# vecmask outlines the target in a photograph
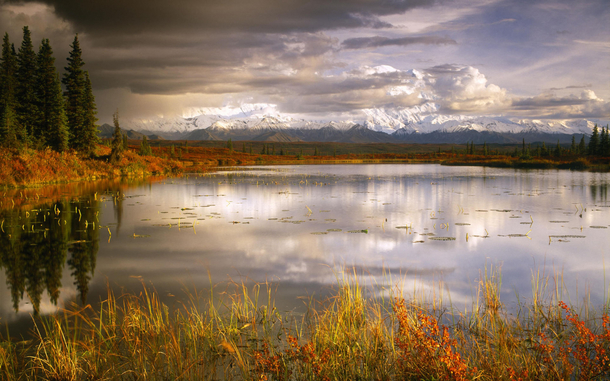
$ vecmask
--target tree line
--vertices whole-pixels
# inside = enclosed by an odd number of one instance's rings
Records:
[[[59,152],[72,149],[87,155],[91,155],[98,141],[97,130],[96,105],[88,72],[83,69],[82,53],[77,34],[73,41],[64,74],[61,78],[55,67],[55,59],[48,39],[43,38],[37,53],[34,51],[29,28],[24,25],[22,45],[16,50],[14,44],[10,42],[8,32],[4,35],[0,60],[0,145],[6,148],[30,148],[41,149],[48,147]]]
[[[515,157],[519,157],[523,159],[530,159],[533,157],[549,157],[572,156],[599,156],[610,157],[610,141],[609,126],[599,128],[597,124],[595,124],[588,144],[586,144],[584,133],[578,144],[576,141],[576,136],[572,135],[571,145],[567,148],[561,145],[558,140],[556,147],[547,147],[545,143],[538,144],[534,147],[530,144],[526,144],[523,138],[521,151],[516,146],[511,155]],[[465,154],[470,155],[481,154],[486,156],[492,154],[500,154],[500,150],[491,151],[488,145],[485,142],[479,151],[475,146],[475,142],[467,142],[466,147]],[[452,148],[451,152],[455,154],[456,150]]]

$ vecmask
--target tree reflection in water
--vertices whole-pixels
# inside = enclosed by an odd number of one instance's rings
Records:
[[[68,200],[60,198],[61,191],[54,190],[53,201],[36,205],[30,203],[35,197],[28,198],[21,193],[20,200],[14,199],[10,208],[6,208],[9,198],[5,195],[3,201],[4,209],[0,209],[0,268],[5,272],[7,285],[11,294],[13,309],[18,313],[20,303],[26,296],[31,303],[35,314],[39,313],[43,292],[46,291],[51,302],[56,306],[59,299],[64,269],[67,264],[81,303],[86,304],[90,281],[94,274],[99,244],[99,231],[101,227],[99,221],[102,194],[112,197],[115,214],[120,222],[123,211],[123,189],[128,185],[123,182],[104,182],[95,187],[84,187],[85,195]],[[19,202],[26,198],[29,202]]]

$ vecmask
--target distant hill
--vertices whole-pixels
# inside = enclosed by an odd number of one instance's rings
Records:
[[[98,137],[102,138],[111,139],[114,133],[115,127],[106,123],[98,127]],[[127,135],[128,139],[138,140],[142,140],[145,134],[131,129],[127,130],[121,129],[121,133]],[[146,135],[148,139],[155,140],[164,139],[156,135],[152,134],[150,135]]]
[[[490,116],[450,115],[440,114],[440,106],[430,103],[410,108],[386,107],[365,109],[356,120],[310,120],[298,119],[278,111],[275,105],[263,104],[243,104],[238,107],[206,108],[197,109],[184,116],[166,117],[152,117],[144,119],[127,119],[121,122],[126,129],[168,140],[243,140],[278,142],[287,141],[364,143],[385,142],[408,143],[450,143],[461,144],[473,141],[478,144],[486,143],[522,143],[544,142],[548,144],[569,143],[574,134],[579,142],[582,135],[590,136],[594,125],[605,126],[610,122],[602,119],[532,120]],[[142,139],[134,134],[132,139]]]

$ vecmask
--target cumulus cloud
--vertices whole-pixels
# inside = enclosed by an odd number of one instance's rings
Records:
[[[312,113],[318,116],[359,114],[362,109],[378,107],[411,107],[434,103],[442,113],[545,115],[609,115],[607,102],[583,94],[571,95],[573,91],[590,90],[603,99],[610,97],[607,61],[599,58],[609,47],[604,21],[610,12],[604,0],[575,3],[562,0],[544,0],[537,2],[499,0],[455,1],[422,0],[366,1],[235,0],[230,2],[215,0],[110,0],[106,1],[56,0],[0,0],[0,23],[18,47],[23,25],[30,25],[35,45],[44,37],[50,37],[61,73],[74,34],[78,32],[86,64],[96,93],[100,120],[107,123],[115,109],[120,106],[126,114],[168,112],[173,108],[180,114],[181,105],[218,106],[228,99],[275,103],[282,112]],[[464,64],[451,65],[444,62],[459,62]],[[570,12],[562,11],[569,4]]]
[[[430,81],[435,93],[439,98],[439,102],[444,110],[451,113],[463,113],[480,112],[487,113],[500,111],[506,108],[510,103],[510,99],[507,94],[507,90],[496,85],[488,83],[487,77],[477,69],[471,66],[451,65],[440,65],[425,70],[431,77]]]

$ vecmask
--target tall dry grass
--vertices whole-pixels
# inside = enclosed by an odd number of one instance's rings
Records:
[[[398,288],[379,293],[380,285],[366,285],[362,277],[353,272],[339,277],[333,296],[321,301],[311,300],[306,315],[280,314],[274,304],[274,286],[267,283],[250,285],[234,283],[222,291],[217,284],[208,295],[190,291],[183,302],[171,307],[161,302],[157,293],[144,285],[141,293],[116,296],[110,291],[100,307],[73,308],[35,321],[35,336],[28,342],[0,341],[0,376],[6,380],[44,379],[49,380],[218,380],[357,380],[592,380],[610,378],[610,323],[605,305],[598,313],[591,305],[570,307],[562,299],[561,287],[548,287],[554,281],[561,282],[561,276],[553,278],[533,274],[533,301],[519,303],[516,311],[507,311],[500,298],[501,271],[489,267],[482,274],[471,308],[460,313],[440,303],[422,299],[406,300]]]

